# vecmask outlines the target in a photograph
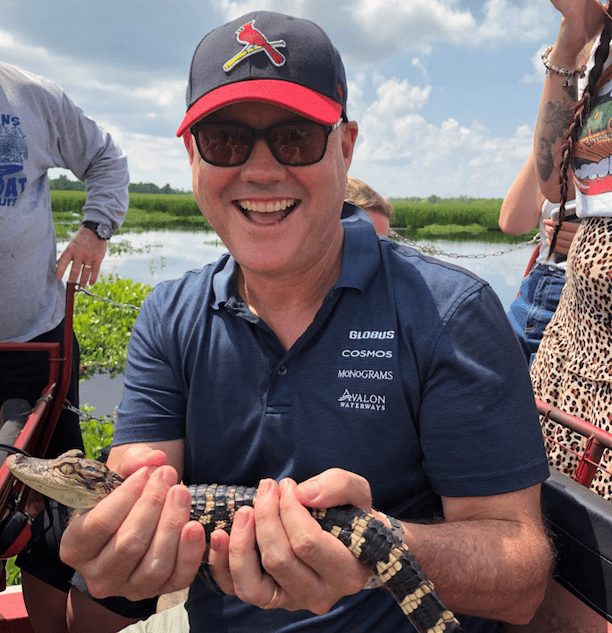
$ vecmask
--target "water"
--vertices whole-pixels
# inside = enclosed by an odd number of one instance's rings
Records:
[[[214,232],[151,231],[139,233],[122,233],[116,242],[129,241],[133,249],[139,251],[107,256],[102,265],[101,274],[114,274],[152,285],[164,280],[179,277],[187,270],[198,268],[217,259],[226,250]],[[480,240],[437,240],[429,239],[418,244],[429,245],[441,251],[456,254],[461,257],[437,256],[442,260],[464,267],[488,281],[499,297],[506,310],[516,294],[533,247],[519,248],[498,256],[469,257],[475,255],[489,254],[514,248],[510,244],[490,243]]]
[[[129,242],[133,251],[115,255],[108,254],[104,260],[101,269],[101,274],[106,275],[113,274],[151,285],[167,279],[179,278],[185,271],[200,268],[206,264],[216,260],[226,249],[213,231],[186,232],[182,231],[150,231],[139,233],[121,233],[117,240],[120,244],[123,240]]]
[[[187,270],[198,268],[217,259],[226,249],[213,232],[155,231],[138,233],[123,233],[113,240],[117,243],[127,240],[135,251],[114,255],[107,255],[102,265],[101,274],[114,274],[152,285],[164,280],[178,277]],[[488,254],[511,249],[511,245],[472,240],[439,240],[427,239],[425,243],[440,251],[456,254],[463,257],[437,256],[442,260],[464,267],[488,281],[499,297],[506,311],[515,296],[533,247],[518,248],[502,255],[475,258],[464,256]],[[121,397],[122,385],[122,375],[115,378],[100,375],[81,383],[81,402],[95,406],[98,414],[110,416]]]

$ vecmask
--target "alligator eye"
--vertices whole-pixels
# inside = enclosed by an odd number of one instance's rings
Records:
[[[81,468],[79,472],[80,476],[84,478],[84,479],[88,479],[92,481],[97,481],[101,476],[101,470],[97,467],[86,466]]]
[[[74,470],[74,467],[70,464],[62,464],[59,468],[60,472],[64,475],[69,475],[73,474]]]

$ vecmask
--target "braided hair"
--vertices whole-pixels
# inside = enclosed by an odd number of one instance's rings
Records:
[[[587,83],[582,96],[575,108],[573,117],[564,134],[561,158],[559,179],[561,199],[559,209],[558,221],[555,225],[549,251],[552,256],[557,240],[558,234],[562,225],[565,215],[568,192],[569,169],[575,143],[579,136],[582,125],[595,105],[596,88],[609,52],[610,42],[612,38],[612,3],[608,3],[604,10],[606,15],[600,41],[594,54],[594,65],[589,73]]]

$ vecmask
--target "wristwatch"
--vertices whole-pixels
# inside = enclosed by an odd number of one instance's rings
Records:
[[[109,224],[101,222],[87,221],[83,221],[80,225],[94,232],[99,238],[104,240],[108,240],[112,237],[113,233],[113,229]]]

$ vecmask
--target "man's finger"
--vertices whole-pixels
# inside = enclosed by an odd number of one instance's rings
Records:
[[[229,562],[229,546],[230,538],[228,534],[222,530],[216,530],[210,535],[210,540],[207,558],[209,567],[209,571],[222,592],[228,595],[235,595],[235,590],[233,584]]]
[[[56,268],[56,278],[61,280],[63,277],[69,264],[72,260],[72,252],[70,248],[71,247],[67,247],[60,256],[57,261]]]
[[[74,567],[81,561],[87,561],[96,557],[113,536],[133,506],[140,497],[153,470],[149,468],[141,468],[94,508],[90,511],[82,515],[77,515],[71,520],[62,537],[60,548],[60,558],[68,565]]]
[[[165,464],[167,460],[166,452],[140,444],[126,447],[121,446],[111,449],[107,462],[107,466],[119,474],[126,478],[133,474],[139,469],[143,467],[159,467]]]
[[[79,261],[77,259],[73,259],[70,268],[68,278],[68,283],[77,283],[79,276],[82,272],[82,268],[83,264]]]
[[[256,544],[256,538],[255,511],[251,508],[241,508],[235,516],[230,539],[229,561],[235,593],[242,600],[263,608],[269,603],[274,593],[276,584],[273,578],[262,570],[262,566]],[[262,557],[269,556],[267,544],[260,544],[262,549]],[[278,540],[273,544],[278,550],[283,546],[278,542],[287,538]],[[288,550],[288,541],[284,548]]]
[[[108,540],[98,556],[90,564],[87,571],[88,585],[93,595],[97,597],[106,597],[115,593],[119,589],[123,595],[130,587],[130,577],[146,557],[155,534],[166,500],[169,489],[176,483],[176,471],[167,465],[153,471],[141,494],[115,529],[114,535]],[[150,595],[154,595],[158,585],[152,586]]]
[[[302,578],[301,582],[311,581],[313,586],[320,585],[322,577],[328,585],[339,587],[344,585],[343,593],[356,592],[362,589],[365,581],[371,572],[333,535],[324,531],[300,502],[296,495],[296,483],[286,478],[280,483],[281,492],[280,507],[282,521],[288,535],[292,550],[309,571],[309,575]],[[348,583],[348,579],[354,579],[354,583]],[[295,591],[288,586],[290,594]]]
[[[325,508],[347,504],[353,505],[369,511],[372,505],[371,489],[367,480],[359,475],[340,469],[334,468],[326,471],[299,484],[296,490],[296,494],[301,503],[307,506]]]
[[[91,281],[93,268],[91,264],[83,264],[81,268],[80,275],[78,282],[81,287],[85,287]]]
[[[185,588],[191,584],[197,573],[203,559],[206,546],[205,536],[203,527],[198,521],[190,521],[183,527],[180,538],[174,573],[164,586],[161,588],[160,593],[170,593]]]
[[[131,576],[129,582],[135,586],[145,586],[155,588],[162,587],[178,572],[179,578],[185,575],[190,575],[192,579],[200,565],[198,559],[187,561],[186,568],[177,570],[177,560],[182,531],[189,520],[191,504],[191,496],[187,488],[182,485],[176,485],[169,490],[165,500],[160,519],[146,554]]]
[[[92,266],[90,280],[89,278],[89,283],[92,285],[96,283],[98,279],[101,265],[101,262],[95,262]]]

